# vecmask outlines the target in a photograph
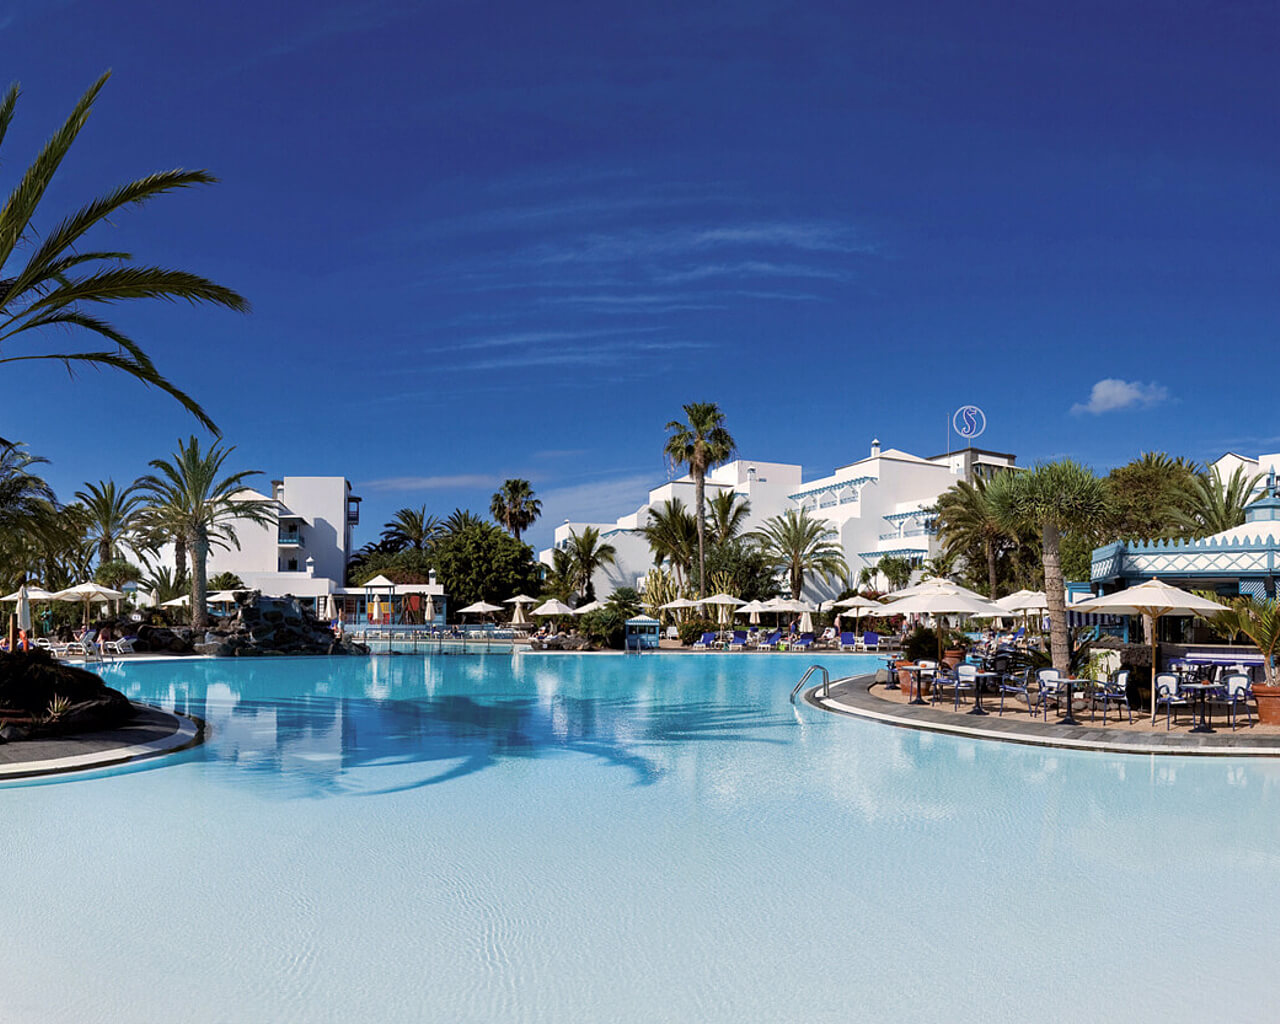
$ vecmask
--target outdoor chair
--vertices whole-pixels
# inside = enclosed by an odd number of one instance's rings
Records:
[[[757,650],[777,650],[778,644],[781,640],[782,634],[780,630],[775,630],[764,639],[757,644]]]
[[[827,627],[819,638],[815,639],[815,644],[824,647],[828,647],[837,641],[838,637],[836,631],[833,627]]]
[[[842,651],[854,651],[858,649],[857,641],[853,633],[849,632],[842,632],[839,636],[839,649]]]
[[[1034,713],[1034,704],[1031,694],[1030,686],[1032,677],[1032,670],[1028,668],[1019,673],[1001,675],[999,687],[1000,691],[1000,701],[999,714],[1003,715],[1005,698],[1006,694],[1020,695],[1027,706],[1029,713]]]
[[[1106,725],[1108,709],[1111,704],[1121,705],[1127,710],[1129,723],[1133,722],[1132,709],[1128,696],[1129,670],[1123,669],[1115,672],[1104,682],[1099,684],[1094,690],[1093,697],[1095,708],[1098,703],[1102,703],[1103,713],[1103,724]]]
[[[1152,726],[1161,706],[1166,709],[1166,728],[1169,729],[1178,708],[1191,708],[1191,700],[1181,692],[1181,680],[1174,672],[1158,673],[1155,678],[1155,708],[1152,719]]]
[[[717,645],[715,632],[705,632],[701,634],[701,638],[692,645],[692,649],[700,649],[704,650],[711,649]]]
[[[862,640],[862,650],[869,652],[878,651],[880,643],[880,634],[873,632],[864,632]]]
[[[728,650],[744,650],[748,637],[747,631],[743,630],[734,630],[728,644]]]
[[[1047,721],[1049,701],[1053,701],[1056,708],[1060,703],[1062,686],[1059,672],[1052,668],[1039,669],[1036,675],[1037,681],[1036,706]]]
[[[953,689],[953,700],[954,710],[958,711],[962,692],[967,691],[975,694],[979,683],[977,676],[978,668],[971,664],[963,663],[955,667],[951,682]]]
[[[1252,716],[1249,706],[1249,702],[1252,697],[1250,677],[1244,674],[1232,674],[1223,679],[1223,692],[1211,698],[1213,703],[1230,707],[1232,730],[1236,731],[1238,708],[1244,706],[1249,724],[1252,725]]]

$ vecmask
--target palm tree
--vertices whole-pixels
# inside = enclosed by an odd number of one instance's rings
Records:
[[[121,543],[130,539],[138,522],[138,512],[143,500],[135,484],[118,491],[113,480],[85,484],[85,489],[74,493],[83,510],[83,518],[88,538],[95,546],[99,564],[104,564],[116,558]]]
[[[522,531],[531,526],[541,514],[541,501],[535,497],[529,481],[521,479],[507,479],[502,485],[501,489],[492,496],[490,512],[494,519],[500,523],[519,541]]]
[[[76,547],[79,539],[79,520],[58,507],[52,488],[34,468],[49,462],[44,458],[30,454],[20,442],[0,449],[0,557],[3,567],[4,586],[11,588],[20,584],[35,570],[46,576],[53,560]]]
[[[31,353],[0,357],[0,363],[55,359],[69,367],[79,364],[119,369],[175,398],[207,428],[217,433],[217,428],[196,401],[165,378],[138,344],[113,325],[87,310],[97,304],[151,298],[213,304],[244,312],[249,304],[238,293],[189,272],[135,264],[128,252],[92,250],[81,246],[85,235],[129,206],[141,205],[164,193],[217,181],[205,171],[175,170],[155,173],[117,187],[91,201],[50,229],[38,229],[32,224],[37,210],[59,167],[89,117],[96,99],[110,74],[102,75],[80,99],[61,128],[49,139],[0,209],[0,344],[19,335],[69,329],[94,335],[108,343],[105,349]],[[12,120],[19,91],[13,84],[0,100],[0,144]],[[27,254],[24,264],[9,266],[16,253]]]
[[[277,509],[273,502],[243,497],[248,477],[258,475],[258,471],[244,471],[221,477],[223,465],[236,448],[216,444],[206,452],[202,452],[198,438],[192,435],[186,443],[180,440],[175,458],[151,460],[150,465],[159,472],[143,477],[137,484],[148,497],[144,515],[154,528],[181,534],[185,539],[191,571],[190,592],[193,627],[200,628],[207,624],[207,561],[211,548],[239,548],[236,525],[247,523],[269,525],[277,521]]]
[[[553,597],[565,603],[571,601],[575,593],[575,569],[572,557],[567,550],[556,548],[552,551],[552,563],[550,567],[545,566],[542,581],[542,593],[544,597]]]
[[[649,509],[647,521],[640,531],[647,541],[653,554],[655,566],[660,566],[665,562],[670,562],[680,593],[684,592],[685,580],[690,573],[696,550],[697,530],[695,515],[687,511],[679,497],[665,501],[661,507]]]
[[[909,583],[913,569],[911,560],[906,557],[892,555],[888,555],[879,559],[875,568],[877,572],[885,577],[887,588],[892,591],[905,587]]]
[[[1052,666],[1065,676],[1070,674],[1070,657],[1060,545],[1063,532],[1092,534],[1107,525],[1113,512],[1106,486],[1091,470],[1069,459],[1040,465],[1028,472],[1007,475],[1008,483],[998,488],[989,488],[988,497],[995,517],[1011,531],[1030,528],[1038,529],[1041,537],[1046,596],[1050,621]]]
[[[705,478],[708,471],[729,459],[736,448],[735,442],[724,426],[724,415],[716,403],[692,403],[682,406],[689,422],[670,421],[666,427],[670,434],[663,450],[673,470],[685,468],[694,481],[698,545],[699,597],[705,597]]]
[[[246,586],[244,582],[237,574],[227,571],[223,571],[210,578],[208,582],[208,587],[215,591],[226,591],[245,590]]]
[[[587,602],[594,600],[594,588],[592,579],[596,571],[608,565],[616,565],[616,549],[614,545],[600,542],[600,534],[597,528],[586,526],[581,535],[570,530],[570,543],[568,549],[574,591],[582,596],[583,600]]]
[[[1249,475],[1238,465],[1229,478],[1224,479],[1216,465],[1210,473],[1201,473],[1196,475],[1191,486],[1186,507],[1172,509],[1172,518],[1175,524],[1191,537],[1204,537],[1230,529],[1245,523],[1245,509],[1252,499],[1254,491],[1261,479],[1261,474]]]
[[[848,575],[849,570],[835,530],[823,520],[810,517],[806,509],[790,509],[781,515],[768,518],[756,536],[766,557],[779,569],[786,572],[792,598],[798,599],[804,586],[806,575],[815,573],[829,580],[839,579]]]
[[[443,533],[453,535],[487,525],[484,519],[472,512],[456,508],[445,520],[443,526]]]
[[[707,503],[710,520],[712,543],[718,546],[722,545],[736,537],[742,530],[750,514],[750,503],[748,499],[730,490],[721,490],[708,499]]]
[[[397,511],[391,521],[385,524],[382,533],[382,539],[385,549],[393,552],[408,549],[419,551],[427,550],[435,540],[444,533],[444,525],[438,517],[427,514],[425,505],[418,508],[403,508]]]
[[[986,570],[988,596],[993,600],[997,597],[999,556],[1005,548],[1016,541],[1016,536],[995,516],[990,496],[992,489],[1007,487],[1013,474],[1009,472],[999,472],[989,481],[977,476],[973,482],[961,481],[940,496],[938,502],[938,524],[939,538],[944,550],[949,556],[974,561],[979,553]]]

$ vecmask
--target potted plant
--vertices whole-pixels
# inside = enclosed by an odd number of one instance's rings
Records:
[[[1280,647],[1280,607],[1275,599],[1259,600],[1251,596],[1233,599],[1220,614],[1205,618],[1216,632],[1230,638],[1242,633],[1255,644],[1263,656],[1265,680],[1262,684],[1255,683],[1252,688],[1257,704],[1260,723],[1280,725],[1280,673],[1277,669],[1276,660],[1277,651]]]

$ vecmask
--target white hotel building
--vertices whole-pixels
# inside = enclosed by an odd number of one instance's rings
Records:
[[[744,530],[757,529],[765,520],[789,509],[806,508],[812,516],[827,520],[837,534],[855,582],[863,566],[874,566],[887,555],[904,556],[916,564],[936,553],[932,509],[941,494],[959,480],[967,480],[1015,466],[1016,456],[971,447],[926,459],[894,448],[882,449],[878,440],[872,442],[870,454],[821,478],[803,481],[801,466],[739,459],[714,469],[706,479],[707,498],[726,489],[750,500],[750,513]],[[606,596],[619,586],[639,586],[653,564],[653,556],[641,531],[650,509],[678,496],[690,511],[696,508],[694,482],[686,475],[650,490],[647,503],[612,522],[566,522],[555,529],[554,547],[567,547],[571,534],[593,526],[617,551],[617,563],[598,572],[593,582],[598,595]],[[810,581],[805,596],[812,600],[830,599],[843,588],[843,582]],[[540,552],[541,562],[551,565],[552,548]]]

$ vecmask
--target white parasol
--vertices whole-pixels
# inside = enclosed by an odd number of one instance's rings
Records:
[[[1157,623],[1163,615],[1198,615],[1206,618],[1222,612],[1226,608],[1219,603],[1188,592],[1154,578],[1136,586],[1071,605],[1070,610],[1122,615],[1145,615],[1151,617],[1152,679],[1152,713],[1154,722],[1155,708],[1155,677],[1158,671],[1157,656]]]

